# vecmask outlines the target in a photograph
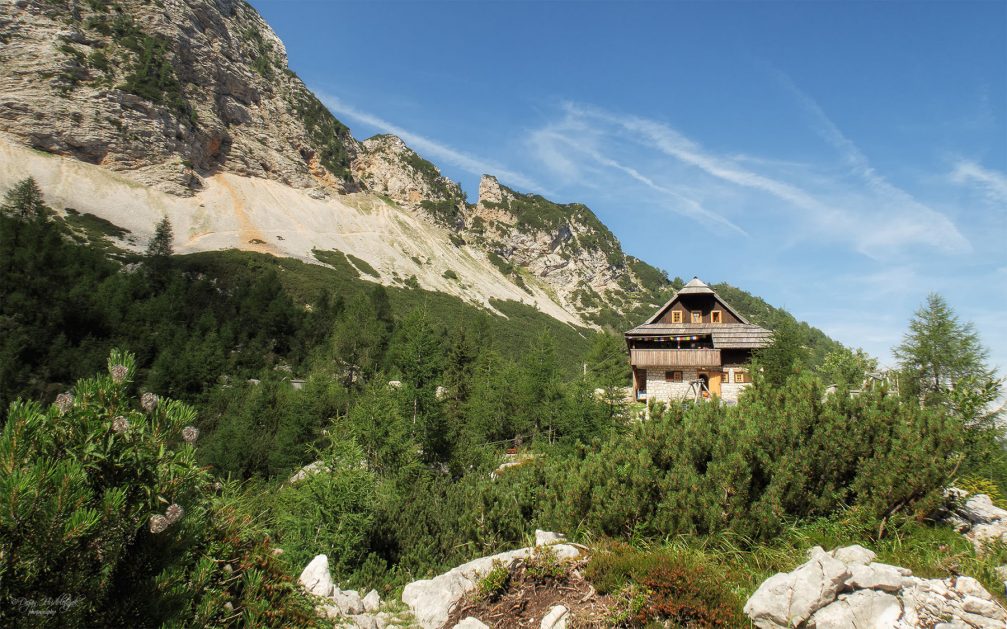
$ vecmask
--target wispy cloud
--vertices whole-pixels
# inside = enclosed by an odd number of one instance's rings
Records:
[[[565,133],[557,128],[540,129],[534,133],[531,140],[537,149],[539,157],[553,169],[569,179],[580,171],[573,159],[578,155],[588,158],[598,165],[621,174],[670,200],[672,210],[698,220],[710,221],[744,236],[749,235],[743,229],[723,216],[704,207],[697,201],[679,191],[658,182],[635,167],[625,164],[608,156],[595,146],[590,134],[580,125],[573,125],[579,128],[576,133]],[[576,155],[571,154],[570,150],[576,151]]]
[[[492,161],[469,154],[437,141],[415,133],[373,114],[359,110],[336,97],[318,92],[320,99],[333,113],[345,119],[356,121],[397,136],[425,157],[444,162],[474,175],[491,174],[506,183],[524,190],[543,192],[544,187],[531,178]]]
[[[700,221],[714,220],[742,233],[749,231],[744,221],[763,220],[770,214],[784,212],[791,220],[785,232],[795,240],[795,226],[802,225],[816,236],[848,241],[859,252],[878,259],[904,247],[923,246],[948,252],[968,251],[971,245],[950,219],[887,181],[872,166],[861,150],[838,129],[813,100],[791,84],[792,89],[812,116],[817,130],[831,147],[836,148],[855,181],[829,176],[830,166],[791,163],[768,156],[719,155],[665,123],[639,116],[616,113],[588,105],[567,102],[562,109],[562,117],[533,132],[529,140],[541,162],[563,177],[595,177],[599,165],[675,200],[673,209]],[[746,209],[759,205],[759,195],[768,195],[772,209],[754,215]],[[745,210],[723,201],[733,193],[740,206],[748,202]],[[709,210],[704,199],[716,199],[720,208]],[[655,157],[672,160],[673,168],[655,161]]]
[[[950,175],[952,181],[961,184],[976,184],[982,189],[987,199],[994,203],[1007,203],[1007,174],[994,170],[985,168],[976,162],[968,160],[959,160]]]

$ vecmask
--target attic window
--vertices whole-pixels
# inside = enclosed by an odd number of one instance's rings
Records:
[[[692,323],[702,323],[703,316],[702,312],[698,311],[691,312],[691,317]]]
[[[682,323],[682,311],[672,311],[671,315],[672,319],[671,318],[672,323]]]
[[[711,311],[711,323],[717,324],[722,323],[722,311],[716,310]]]

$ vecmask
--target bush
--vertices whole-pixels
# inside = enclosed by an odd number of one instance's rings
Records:
[[[34,605],[52,605],[54,600],[68,602],[58,611],[60,626],[153,626],[184,623],[229,625],[241,620],[265,626],[312,625],[312,609],[275,564],[267,544],[232,502],[216,500],[210,476],[196,464],[194,445],[198,432],[192,427],[196,412],[185,404],[146,393],[137,401],[127,393],[135,373],[134,356],[113,350],[106,375],[78,381],[72,392],[64,393],[47,409],[34,402],[14,401],[0,440],[0,521],[0,599],[12,602],[0,608],[0,624],[22,624]]]
[[[511,577],[511,573],[509,567],[498,560],[494,560],[492,570],[478,582],[478,597],[480,600],[497,601],[508,589]]]

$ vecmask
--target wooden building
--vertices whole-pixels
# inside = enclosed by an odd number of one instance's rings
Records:
[[[730,402],[736,401],[741,390],[751,382],[748,366],[753,350],[770,344],[772,332],[750,323],[698,278],[694,278],[680,290],[646,322],[625,333],[633,374],[633,398],[639,400],[655,399],[665,401],[716,396]]]

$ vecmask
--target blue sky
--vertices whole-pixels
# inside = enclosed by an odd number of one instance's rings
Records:
[[[848,345],[863,347],[888,364],[912,314],[931,290],[944,294],[963,320],[975,322],[995,364],[1007,373],[1007,2],[477,2],[348,2],[251,0],[287,46],[291,66],[360,140],[378,132],[394,132],[463,186],[473,201],[481,173],[491,173],[518,190],[539,192],[556,201],[587,203],[620,239],[626,251],[680,277],[730,282],[789,310]]]

